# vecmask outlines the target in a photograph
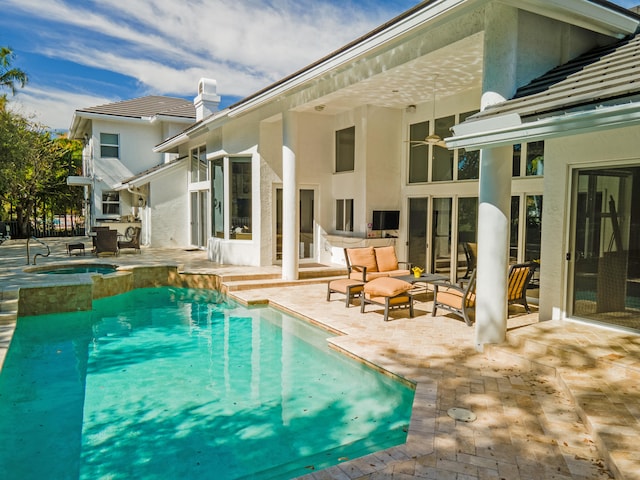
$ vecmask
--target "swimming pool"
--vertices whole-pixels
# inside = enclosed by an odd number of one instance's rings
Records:
[[[290,478],[405,442],[414,390],[326,347],[328,333],[272,308],[243,308],[212,291],[165,288],[139,290],[94,302],[94,311],[20,318],[0,378],[0,479],[78,478],[197,479]]]

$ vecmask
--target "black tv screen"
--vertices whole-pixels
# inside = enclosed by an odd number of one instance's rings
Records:
[[[397,210],[374,210],[373,215],[372,230],[397,230],[399,227],[399,220],[400,212]]]

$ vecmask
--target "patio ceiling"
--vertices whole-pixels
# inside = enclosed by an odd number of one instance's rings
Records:
[[[317,107],[323,107],[320,113],[334,115],[364,105],[401,109],[409,105],[429,102],[433,97],[434,79],[437,75],[436,96],[438,102],[444,98],[481,87],[482,83],[483,33],[478,33],[469,37],[374,76],[369,77],[300,106],[295,111],[312,111],[318,113]]]

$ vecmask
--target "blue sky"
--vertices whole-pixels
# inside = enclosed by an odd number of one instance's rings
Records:
[[[195,96],[198,80],[203,77],[216,79],[223,107],[258,90],[316,60],[417,4],[418,0],[181,0],[2,0],[3,5],[0,20],[0,45],[12,48],[15,54],[14,65],[29,74],[29,84],[10,100],[13,108],[51,128],[65,130],[69,127],[74,110],[147,95],[168,95],[191,99]],[[628,7],[640,4],[640,0],[619,0],[613,3]]]

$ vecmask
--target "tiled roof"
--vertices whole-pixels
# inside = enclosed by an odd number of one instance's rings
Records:
[[[121,184],[126,184],[134,181],[138,179],[171,167],[188,157],[180,157],[172,160],[168,162],[156,165],[148,169],[137,174],[121,180]]]
[[[195,119],[195,108],[192,102],[179,98],[160,96],[147,96],[88,108],[78,109],[77,112],[82,112],[107,115],[135,118],[150,117],[160,115]]]
[[[638,101],[640,94],[640,34],[611,45],[595,49],[565,64],[555,68],[518,90],[512,99],[492,106],[473,116],[470,121],[501,115],[516,113],[525,121],[563,112],[592,109],[601,105],[613,105],[628,102],[632,100]]]

